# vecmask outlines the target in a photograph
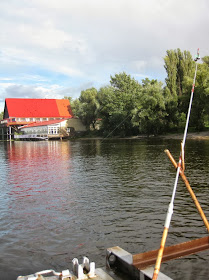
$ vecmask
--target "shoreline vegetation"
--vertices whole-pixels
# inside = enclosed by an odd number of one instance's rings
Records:
[[[115,136],[108,137],[96,136],[95,134],[91,134],[80,136],[75,137],[66,139],[63,139],[63,141],[84,140],[130,140],[153,139],[159,139],[178,140],[182,140],[183,138],[183,132],[181,133],[170,133],[162,135],[148,135],[144,134],[133,136],[123,136],[125,137]],[[198,140],[209,140],[209,131],[203,131],[201,132],[188,132],[187,135],[187,139]],[[9,142],[9,140],[0,140],[0,142]]]
[[[139,81],[124,72],[113,75],[111,75],[109,84],[98,89],[93,87],[81,91],[80,97],[74,100],[69,96],[64,97],[69,99],[74,116],[80,118],[87,130],[91,130],[89,137],[109,136],[119,138],[131,137],[135,138],[145,136],[155,135],[156,137],[167,138],[177,138],[178,136],[172,133],[181,133],[184,129],[191,95],[191,91],[195,86],[190,122],[191,131],[197,132],[189,137],[207,137],[204,132],[202,136],[198,135],[198,131],[206,131],[209,127],[209,56],[202,57],[198,65],[196,78],[194,83],[194,76],[197,63],[193,58],[189,51],[177,50],[167,50],[164,60],[164,65],[167,75],[164,82],[153,79],[146,78]],[[136,137],[133,135],[140,135]]]
[[[183,132],[181,133],[170,133],[162,135],[149,135],[149,136],[145,134],[142,135],[132,136],[118,137],[120,136],[104,137],[98,136],[98,137],[94,135],[88,135],[80,137],[76,137],[73,139],[86,140],[92,140],[97,139],[101,140],[122,139],[132,140],[136,139],[165,139],[182,140],[183,138]],[[203,131],[201,132],[188,132],[187,135],[187,139],[200,140],[209,140],[209,131]]]

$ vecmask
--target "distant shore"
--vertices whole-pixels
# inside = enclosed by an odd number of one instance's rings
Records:
[[[156,135],[158,136],[150,135],[141,135],[133,136],[119,137],[115,136],[111,137],[91,136],[87,136],[75,137],[67,140],[70,140],[88,140],[101,140],[122,139],[136,140],[139,139],[173,139],[182,140],[183,138],[183,134],[184,132],[180,133],[171,133],[163,135]],[[189,132],[187,135],[187,139],[200,140],[209,140],[209,131],[204,131],[202,132]],[[8,140],[0,140],[0,142],[6,142],[10,140]]]
[[[144,135],[138,136],[133,137],[133,139],[142,138],[153,138],[170,139],[183,139],[184,133],[184,132],[180,133],[171,133],[163,135],[153,136],[149,136],[149,137]],[[191,132],[187,133],[187,139],[204,140],[205,140],[209,139],[209,131],[205,131],[201,132]]]
[[[187,139],[205,140],[209,139],[209,131],[204,131],[202,132],[192,132],[187,134]],[[183,137],[183,133],[178,133],[174,134],[169,134],[160,136],[160,138],[167,139],[182,139]]]
[[[184,132],[181,133],[171,133],[163,135],[153,136],[155,135],[146,136],[148,135],[141,135],[126,137],[107,137],[109,138],[103,137],[93,137],[95,136],[89,137],[80,137],[76,139],[85,140],[102,139],[100,140],[109,139],[145,139],[150,138],[171,139],[183,139],[183,134]],[[209,131],[204,131],[202,132],[191,132],[187,134],[187,139],[202,140],[209,140]]]

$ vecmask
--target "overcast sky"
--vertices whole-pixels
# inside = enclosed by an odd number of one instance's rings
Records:
[[[164,81],[166,74],[163,66],[164,64],[163,58],[166,54],[166,50],[178,48],[189,51],[195,56],[197,48],[200,48],[200,56],[209,55],[209,1],[204,0],[64,0],[1,0],[0,5],[0,111],[3,111],[5,98],[63,98],[64,96],[79,97],[81,91],[91,87],[99,88],[109,84],[110,76],[124,71],[139,81],[145,77]]]

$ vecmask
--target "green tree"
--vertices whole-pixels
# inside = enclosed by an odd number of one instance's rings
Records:
[[[175,95],[173,96],[167,86],[165,86],[163,90],[163,94],[165,99],[165,106],[166,110],[165,121],[165,131],[170,131],[175,130],[178,125],[179,120],[178,103],[178,99],[177,95]]]
[[[183,52],[179,49],[176,50],[167,50],[167,54],[164,59],[165,66],[164,64],[164,66],[167,73],[167,76],[165,80],[168,88],[173,96],[177,95],[178,96],[182,96],[184,90],[183,86],[185,77],[191,77],[193,73],[194,62],[191,54],[188,50]]]
[[[164,63],[165,63],[164,67],[167,73],[167,78],[165,79],[167,87],[172,95],[172,96],[176,96],[177,94],[177,87],[176,83],[177,77],[177,59],[176,52],[173,50],[167,50],[167,54],[164,59]]]
[[[98,101],[97,93],[97,89],[95,88],[91,88],[81,92],[81,94],[78,100],[77,100],[73,103],[73,107],[75,108],[76,113],[78,116],[86,126],[89,130],[90,129],[91,125],[94,130],[95,128],[95,124],[97,120],[98,116],[98,112],[100,105]]]
[[[1,112],[0,115],[0,120],[3,120],[3,116],[4,112]]]
[[[202,59],[203,63],[198,63],[197,70],[196,83],[194,91],[194,95],[193,100],[190,121],[190,126],[191,126],[195,127],[198,131],[203,129],[205,125],[205,120],[208,119],[209,111],[209,61],[209,57],[203,57]],[[191,92],[193,82],[193,78],[189,78],[185,79],[184,84],[185,91],[182,97],[181,98],[181,111],[186,114],[188,109]],[[193,76],[194,74],[195,68],[193,68]]]
[[[191,78],[193,75],[193,71],[195,63],[190,52],[188,51],[181,52],[180,48],[176,50],[177,62],[177,75],[176,79],[177,93],[178,96],[182,96],[184,89],[183,84],[184,86],[184,79],[187,77]]]
[[[204,112],[208,120],[209,112],[209,56],[206,56],[202,58],[203,64],[198,66],[201,67],[202,67],[200,74],[200,78],[199,75],[197,76],[198,84],[198,86],[201,82],[202,79],[202,83],[204,90],[204,94],[206,95],[202,98],[204,105]]]
[[[100,105],[100,109],[98,115],[98,117],[102,119],[101,126],[101,130],[105,132],[105,134],[108,134],[113,131],[114,133],[115,125],[115,117],[117,109],[117,101],[115,97],[114,90],[114,88],[110,86],[106,86],[101,88],[100,89],[98,92],[98,100]]]
[[[81,107],[81,103],[79,99],[79,98],[74,99],[76,100],[72,100],[70,104],[71,104],[71,108],[75,117],[79,117],[80,107]]]
[[[165,119],[166,115],[165,98],[163,88],[163,84],[155,80],[150,80],[147,78],[142,81],[142,94],[138,100],[137,106],[135,109],[135,113],[132,120],[135,126],[138,126],[139,132],[148,134],[152,134],[156,135],[161,133],[164,131],[166,122]]]
[[[192,56],[189,51],[183,51],[183,52],[179,49],[175,50],[168,50],[166,55],[164,59],[166,72],[167,72],[167,76],[165,80],[166,84],[164,91],[166,97],[167,123],[167,129],[181,127],[185,125],[185,117],[188,109],[188,105],[191,89],[194,73],[195,67],[195,63],[192,58]]]
[[[71,109],[73,113],[74,117],[78,117],[80,105],[80,102],[78,98],[77,97],[74,101],[73,98],[70,96],[65,96],[64,99],[68,99],[69,100]]]
[[[107,133],[111,133],[122,136],[131,135],[134,133],[134,129],[132,121],[132,117],[133,111],[135,107],[136,101],[140,94],[142,90],[142,86],[135,79],[123,72],[111,77],[110,86],[104,87],[99,90],[98,95],[99,100],[100,104],[100,114],[99,114],[102,119],[102,126],[103,130]]]

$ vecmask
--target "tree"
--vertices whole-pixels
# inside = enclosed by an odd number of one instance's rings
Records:
[[[165,86],[163,90],[163,94],[165,101],[166,114],[165,117],[165,130],[167,131],[171,131],[177,127],[179,119],[178,104],[178,99],[177,95],[173,96],[167,86]]]
[[[97,120],[98,111],[99,105],[97,98],[97,91],[95,88],[91,88],[85,90],[81,92],[80,97],[73,100],[72,97],[64,97],[64,98],[69,100],[71,105],[72,113],[73,111],[74,116],[79,117],[83,123],[89,129],[90,129],[90,125],[94,130],[95,128],[95,124]]]
[[[72,100],[70,104],[71,104],[71,108],[73,113],[75,117],[79,117],[80,108],[81,106],[81,101],[80,103],[79,98],[74,99],[76,100]]]
[[[73,98],[69,96],[70,97],[65,96],[64,99],[68,99],[70,103],[70,106],[74,116],[77,117],[78,117],[80,105],[80,102],[78,98],[77,97],[74,101]]]
[[[114,88],[110,86],[105,86],[107,87],[102,87],[98,92],[98,100],[100,105],[100,109],[98,113],[99,118],[103,119],[102,120],[101,125],[101,130],[105,132],[105,134],[108,134],[115,129],[115,122],[114,118],[115,118],[116,111],[118,108],[114,92]]]
[[[168,114],[167,119],[167,128],[177,127],[175,128],[185,125],[185,119],[188,109],[189,102],[192,84],[193,84],[193,80],[195,68],[195,64],[189,51],[183,51],[183,52],[179,49],[175,50],[168,50],[165,58],[164,58],[166,73],[167,71],[166,85],[165,92],[167,97],[168,97],[167,101],[166,108]],[[199,98],[194,101],[191,117],[191,125],[193,125],[197,128],[203,127],[203,120],[204,118],[202,114],[203,110],[198,102]],[[194,90],[197,91],[197,89]]]
[[[194,64],[195,64],[191,54],[189,51],[180,52],[182,51],[179,49],[176,50],[177,62],[177,75],[176,80],[177,90],[177,94],[178,96],[182,96],[184,90],[183,86],[184,82],[184,79],[187,77],[192,77],[193,75]]]
[[[197,69],[197,73],[193,99],[190,120],[190,126],[193,126],[197,131],[202,130],[205,126],[205,121],[207,120],[209,113],[209,61],[209,57],[202,57],[202,63],[198,63]],[[184,76],[182,86],[182,96],[179,96],[178,100],[178,104],[179,114],[180,115],[184,114],[186,117],[190,100],[190,99],[193,82],[193,79],[195,71],[195,66],[196,65],[192,64],[189,75]]]
[[[0,115],[0,120],[4,120],[3,119],[4,112],[1,112]]]
[[[81,92],[81,94],[78,100],[77,99],[73,105],[76,110],[76,113],[78,116],[86,126],[89,130],[91,125],[94,130],[95,128],[95,124],[97,120],[98,116],[98,112],[100,105],[98,101],[97,95],[97,91],[95,88],[91,88]]]
[[[164,67],[167,73],[167,78],[165,79],[166,83],[167,86],[173,96],[177,95],[178,96],[182,96],[184,89],[183,90],[183,85],[185,77],[191,77],[193,73],[193,69],[194,63],[191,53],[189,51],[185,51],[183,52],[179,49],[175,50],[167,50],[167,54],[164,59],[165,64]]]
[[[177,59],[176,54],[174,50],[167,50],[167,54],[165,58],[164,59],[165,64],[164,67],[167,73],[167,78],[165,79],[167,87],[172,95],[172,96],[176,96],[177,94],[176,90],[176,86],[177,68]]]
[[[142,88],[142,94],[138,100],[138,103],[132,120],[135,126],[138,126],[139,132],[148,134],[152,134],[156,135],[163,132],[165,128],[165,119],[166,113],[165,102],[165,98],[163,92],[163,84],[155,80],[150,80],[147,78],[142,81],[143,90]]]
[[[196,86],[195,86],[193,102],[192,106],[191,117],[190,122],[191,120],[191,125],[195,127],[197,131],[198,130],[202,130],[204,128],[205,124],[205,119],[208,117],[209,113],[209,104],[208,106],[209,100],[209,65],[208,60],[209,62],[209,57],[203,57],[202,59],[203,63],[198,63],[198,69],[196,79]],[[191,86],[187,85],[188,89],[188,93],[191,92],[192,84],[189,85]],[[188,101],[188,95],[190,96],[190,93],[186,95]]]
[[[100,108],[99,115],[102,119],[102,129],[107,133],[111,133],[122,136],[131,135],[134,133],[134,129],[132,121],[132,114],[136,104],[136,100],[141,93],[142,87],[135,79],[123,72],[111,77],[110,86],[104,87],[99,90],[98,95],[98,99],[100,104]]]

